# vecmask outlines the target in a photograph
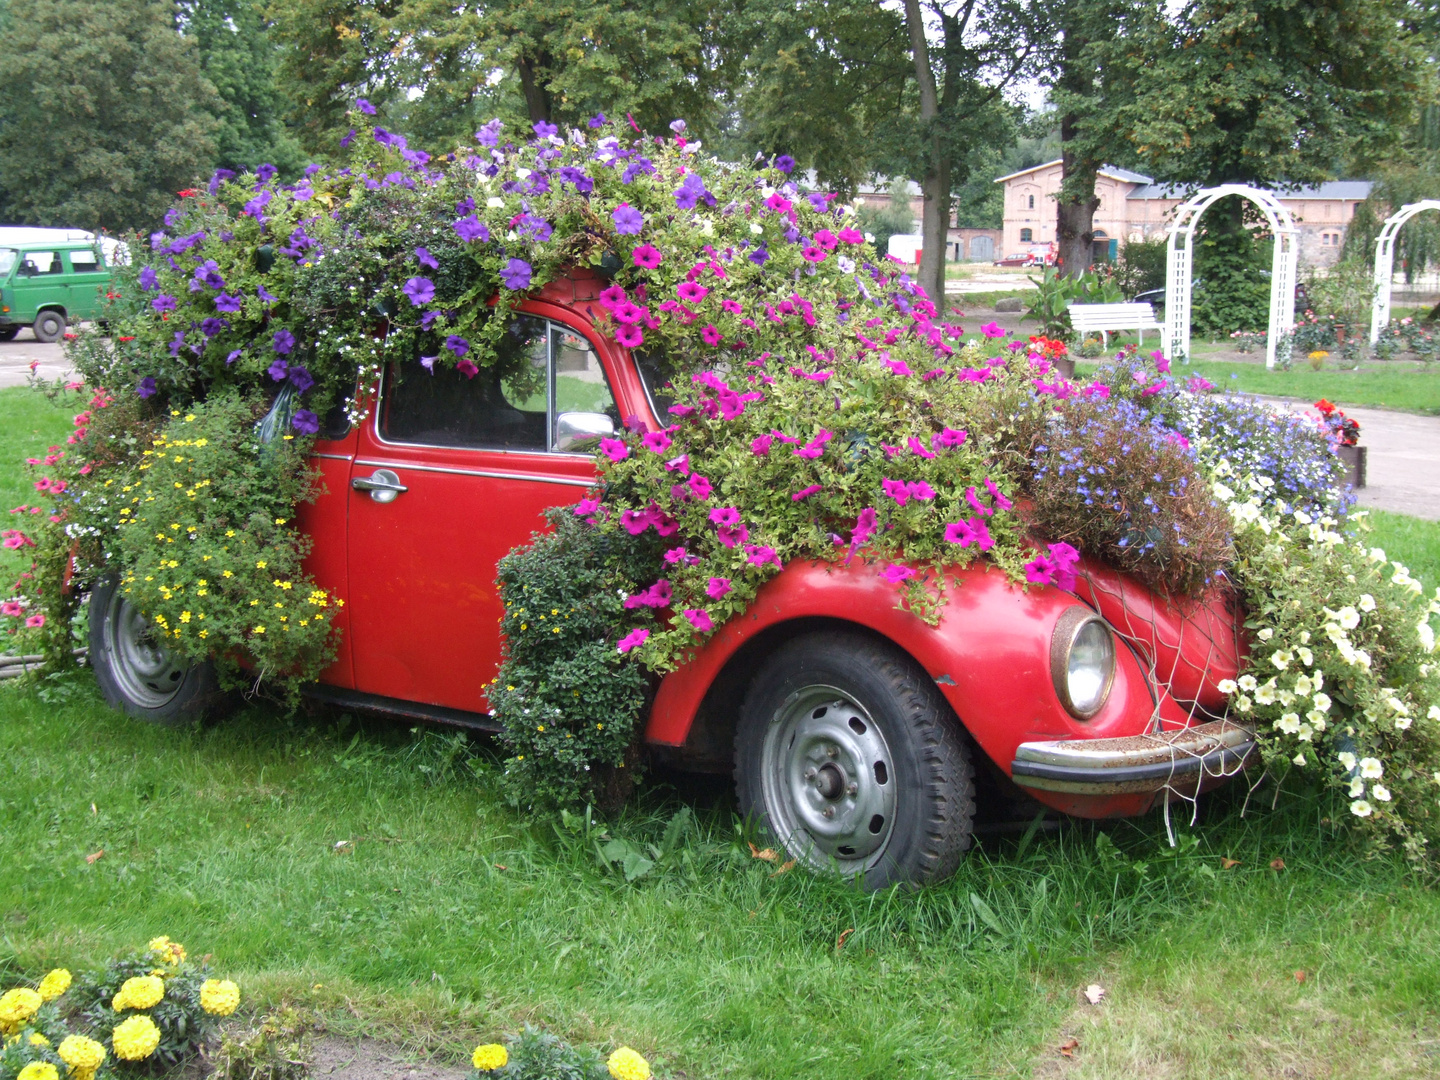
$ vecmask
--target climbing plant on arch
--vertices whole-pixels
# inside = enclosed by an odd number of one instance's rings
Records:
[[[1394,244],[1401,227],[1418,213],[1428,210],[1440,210],[1440,200],[1423,200],[1417,203],[1403,205],[1399,211],[1387,218],[1376,241],[1376,251],[1374,267],[1374,296],[1372,304],[1372,316],[1369,341],[1373,345],[1377,342],[1380,332],[1390,322],[1391,292],[1393,278]]]
[[[1227,184],[1199,190],[1179,207],[1168,235],[1166,283],[1167,295],[1164,353],[1168,361],[1189,356],[1194,233],[1201,215],[1216,202],[1228,196],[1241,196],[1256,204],[1264,214],[1274,239],[1266,360],[1267,367],[1275,367],[1278,341],[1290,331],[1294,317],[1294,287],[1298,265],[1298,231],[1291,213],[1269,192],[1246,185]]]

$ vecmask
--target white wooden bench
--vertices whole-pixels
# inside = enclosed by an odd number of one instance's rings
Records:
[[[1139,340],[1143,343],[1143,331],[1147,329],[1163,330],[1164,324],[1157,321],[1151,303],[1133,303],[1091,304],[1069,304],[1068,310],[1073,328],[1083,341],[1087,333],[1098,332],[1102,334],[1102,347],[1108,348],[1108,332],[1135,331]]]

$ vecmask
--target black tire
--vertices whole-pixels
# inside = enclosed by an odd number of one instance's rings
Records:
[[[749,686],[736,729],[735,776],[741,812],[785,848],[788,856],[817,869],[834,868],[845,876],[862,875],[866,888],[879,889],[897,883],[921,885],[938,881],[953,873],[971,842],[974,813],[974,775],[967,738],[934,682],[898,649],[858,632],[817,632],[790,640],[768,659]]]
[[[0,326],[0,342],[8,342],[14,340],[21,328],[18,324],[8,324],[10,325]]]
[[[110,705],[137,719],[168,726],[183,726],[202,719],[207,711],[222,701],[212,664],[187,665],[153,642],[143,617],[125,598],[114,579],[107,579],[93,588],[89,606],[89,660],[103,695]]]
[[[67,324],[65,313],[54,310],[45,310],[38,313],[32,327],[32,332],[37,340],[47,343],[52,343],[61,339],[65,332]]]

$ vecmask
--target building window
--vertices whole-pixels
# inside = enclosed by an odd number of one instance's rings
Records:
[[[1033,234],[1032,230],[1028,228],[1025,228],[1020,231],[1020,239],[1022,243],[1027,243],[1032,242]]]
[[[1028,209],[1034,210],[1035,206],[1035,196],[1032,194],[1028,196]]]

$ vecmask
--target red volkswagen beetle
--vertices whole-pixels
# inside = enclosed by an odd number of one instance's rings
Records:
[[[1200,602],[1173,602],[1102,566],[1086,565],[1075,594],[1050,586],[1022,589],[982,562],[953,573],[961,581],[936,627],[895,606],[892,591],[872,571],[796,561],[763,587],[749,611],[722,628],[691,661],[661,681],[645,726],[646,743],[682,766],[735,773],[742,810],[757,817],[796,858],[865,875],[868,884],[933,880],[951,872],[970,841],[977,751],[1043,804],[1085,818],[1140,814],[1168,792],[1190,795],[1237,771],[1252,748],[1251,732],[1224,719],[1219,681],[1237,676],[1242,656],[1236,610],[1218,593]],[[578,276],[551,285],[523,306],[506,340],[546,388],[521,400],[494,375],[392,368],[378,385],[365,423],[329,433],[313,447],[326,492],[301,514],[314,545],[308,567],[318,584],[342,598],[338,658],[311,692],[323,701],[493,731],[485,690],[501,659],[496,561],[542,526],[545,508],[578,500],[596,479],[593,442],[634,416],[653,429],[661,426],[646,363],[599,331],[598,280]],[[91,657],[106,698],[135,716],[172,721],[192,716],[214,687],[204,669],[182,667],[150,642],[142,619],[113,588],[101,586],[92,598]]]

